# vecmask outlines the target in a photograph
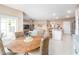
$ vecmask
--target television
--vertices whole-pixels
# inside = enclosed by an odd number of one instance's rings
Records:
[[[24,25],[24,29],[29,29],[30,25]]]

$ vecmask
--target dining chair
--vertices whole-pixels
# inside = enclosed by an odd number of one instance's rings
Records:
[[[49,43],[49,39],[51,39],[47,36],[48,37],[44,37],[42,40],[42,42],[40,46],[41,46],[40,49],[41,54],[44,55],[48,55],[49,50],[48,52]]]
[[[24,40],[25,38],[24,32],[16,32],[15,35],[16,39],[19,39]]]
[[[1,38],[2,38],[2,33],[0,36],[0,50],[1,50],[0,54],[5,55],[6,54],[4,48]]]
[[[1,54],[4,55],[15,55],[15,53],[13,52],[5,46],[4,45],[2,38],[3,34],[1,34],[0,40],[1,50]]]
[[[40,44],[40,48],[33,50],[28,52],[28,55],[48,55],[48,51],[49,43],[49,37],[47,35],[45,38],[44,36],[41,40]]]
[[[15,32],[15,34],[16,38],[23,37],[24,37],[24,32]]]

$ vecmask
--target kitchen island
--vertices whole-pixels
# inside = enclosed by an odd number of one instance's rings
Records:
[[[62,40],[62,30],[56,29],[52,29],[52,38],[56,40]]]

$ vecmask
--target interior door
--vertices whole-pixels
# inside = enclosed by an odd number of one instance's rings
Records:
[[[64,33],[67,34],[71,34],[71,26],[69,21],[65,21],[63,24],[64,29]]]

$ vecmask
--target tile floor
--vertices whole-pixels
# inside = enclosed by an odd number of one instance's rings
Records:
[[[52,55],[72,55],[73,53],[73,40],[71,36],[72,35],[69,35],[65,34],[64,36],[63,34],[63,39],[59,41],[60,40],[50,39],[49,43],[50,41],[49,46],[49,54]]]

